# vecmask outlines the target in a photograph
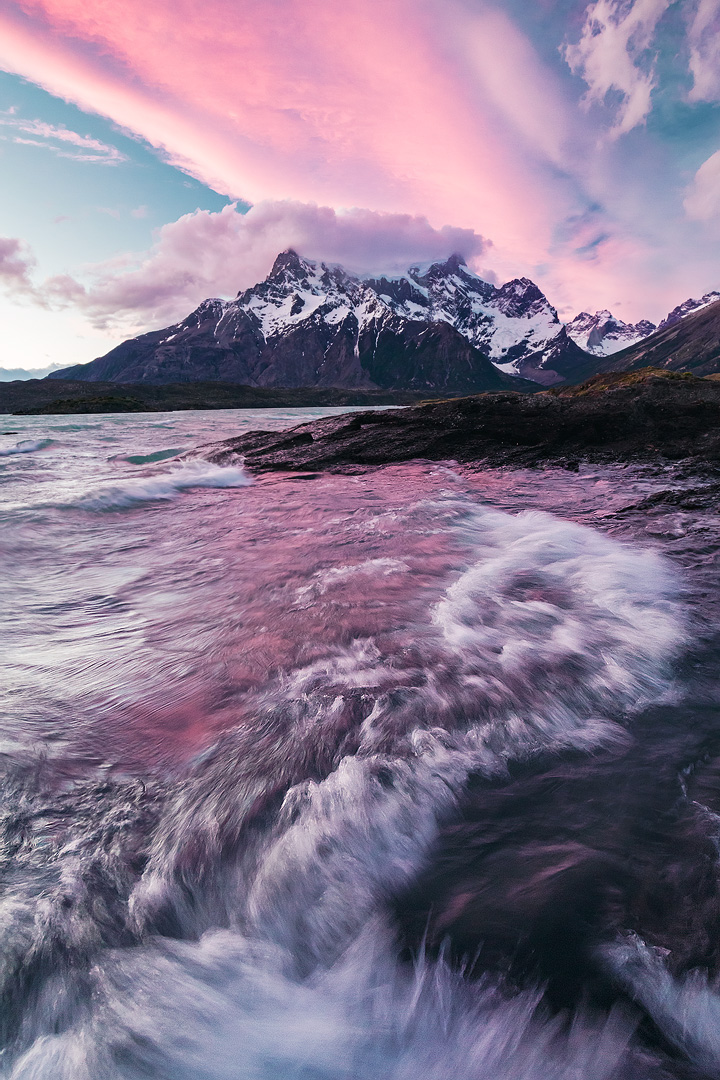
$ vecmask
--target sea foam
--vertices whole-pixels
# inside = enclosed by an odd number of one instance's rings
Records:
[[[137,477],[94,489],[65,504],[69,507],[92,511],[103,511],[130,508],[146,502],[175,499],[182,491],[195,488],[229,488],[249,486],[254,482],[242,466],[223,467],[200,461],[186,462],[164,473]]]
[[[52,440],[45,438],[34,440],[20,440],[15,446],[11,447],[0,448],[0,457],[7,457],[19,454],[31,453],[43,449],[50,444]]]

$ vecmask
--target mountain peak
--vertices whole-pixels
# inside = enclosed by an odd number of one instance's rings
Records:
[[[607,309],[602,309],[591,315],[587,312],[580,312],[568,325],[568,333],[574,342],[589,353],[598,356],[607,356],[626,348],[652,333],[656,326],[645,319],[636,324],[628,324],[615,316]]]
[[[714,291],[705,294],[699,299],[690,298],[674,308],[659,325],[657,329],[663,329],[679,322],[686,316],[720,299],[720,293]]]
[[[464,256],[458,253],[452,253],[445,262],[436,264],[439,270],[448,276],[458,272],[463,267],[468,267]]]
[[[305,275],[310,267],[308,263],[300,257],[294,249],[289,248],[277,255],[268,278],[272,279],[284,276],[294,276],[301,277]]]

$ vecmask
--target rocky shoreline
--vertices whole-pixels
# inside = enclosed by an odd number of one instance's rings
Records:
[[[195,453],[222,465],[241,458],[252,473],[273,470],[311,471],[381,465],[413,459],[452,460],[463,463],[482,462],[489,466],[529,466],[556,464],[575,470],[581,462],[682,462],[720,466],[720,380],[645,368],[640,372],[597,375],[578,386],[553,389],[533,395],[503,392],[432,402],[389,412],[362,412],[313,421],[282,432],[255,432],[199,448]]]

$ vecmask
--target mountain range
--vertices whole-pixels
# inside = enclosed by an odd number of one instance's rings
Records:
[[[715,307],[720,295],[714,292],[677,306],[658,327],[647,321],[627,325],[607,311],[582,313],[565,325],[539,287],[525,277],[496,286],[475,275],[459,255],[394,276],[358,277],[337,266],[311,261],[288,249],[277,257],[268,278],[229,301],[208,298],[178,324],[128,340],[93,362],[51,372],[49,379],[157,385],[201,381],[219,381],[258,387],[323,387],[463,393],[507,389],[528,389],[577,382],[600,370],[616,370],[640,344],[672,330],[694,313]]]

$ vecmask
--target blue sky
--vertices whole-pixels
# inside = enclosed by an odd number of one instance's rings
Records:
[[[128,252],[143,252],[151,246],[155,228],[196,210],[219,211],[229,199],[169,163],[143,139],[124,132],[109,119],[87,112],[16,75],[0,71],[0,236],[21,237],[32,251],[39,267],[39,279],[62,274],[81,274],[84,265],[102,263]],[[124,333],[98,333],[75,311],[44,310],[29,298],[16,295],[0,297],[0,316],[5,326],[0,368],[39,367],[54,363],[73,363],[79,351],[83,361],[121,341]],[[37,123],[78,133],[116,151],[118,158],[65,143],[48,133],[26,132],[18,125]]]

